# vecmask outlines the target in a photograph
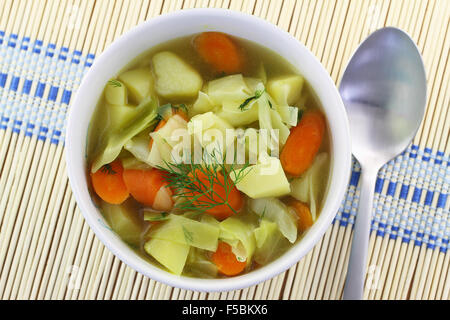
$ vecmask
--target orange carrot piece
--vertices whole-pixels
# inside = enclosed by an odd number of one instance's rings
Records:
[[[217,250],[212,255],[212,261],[217,267],[219,272],[227,276],[233,276],[238,274],[242,272],[246,266],[246,262],[242,262],[238,261],[236,257],[233,253],[230,245],[224,242],[219,241]]]
[[[193,205],[200,205],[208,202],[217,203],[223,203],[225,198],[229,204],[220,204],[206,210],[205,213],[209,214],[215,217],[219,220],[223,220],[233,215],[243,207],[244,201],[241,193],[233,184],[231,180],[228,183],[228,188],[232,187],[228,194],[228,199],[226,199],[226,195],[227,193],[224,186],[225,179],[223,175],[219,172],[212,182],[213,186],[213,192],[199,197],[193,201]],[[189,177],[195,178],[194,183],[201,191],[205,190],[204,184],[208,190],[211,185],[210,177],[198,170],[195,173],[195,176],[192,172]],[[200,194],[193,191],[192,197],[198,196]]]
[[[228,35],[217,32],[205,32],[194,38],[194,45],[201,58],[210,65],[218,72],[223,72],[228,74],[239,73],[243,71],[244,67],[244,56],[239,48]]]
[[[111,204],[120,204],[126,200],[129,197],[129,193],[123,179],[123,168],[120,160],[115,160],[114,162],[105,165],[94,173],[91,173],[91,179],[93,187],[97,195],[103,200]]]
[[[296,127],[292,128],[289,136],[281,153],[280,158],[284,171],[294,176],[299,176],[311,166],[322,142],[325,129],[325,120],[323,115],[317,111],[312,111],[304,114],[300,122]]]
[[[173,111],[173,115],[177,114],[178,115],[186,121],[189,121],[189,118],[186,112],[180,108],[174,108]]]
[[[299,231],[303,232],[305,231],[313,225],[313,221],[311,213],[309,208],[308,205],[302,202],[292,198],[288,201],[288,205],[292,207],[295,211],[299,219],[298,220],[298,227]]]
[[[145,205],[153,207],[159,207],[156,209],[165,209],[169,210],[173,205],[173,200],[171,199],[172,191],[168,188],[163,171],[152,168],[149,170],[142,170],[128,169],[123,172],[124,181],[131,195],[139,202]],[[165,198],[165,204],[156,203],[159,192],[166,192],[169,194]]]

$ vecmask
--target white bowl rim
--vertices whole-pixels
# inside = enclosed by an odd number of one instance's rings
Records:
[[[335,85],[328,73],[318,60],[307,48],[291,35],[272,24],[260,18],[250,15],[225,9],[202,8],[177,11],[156,17],[142,23],[115,40],[101,55],[96,58],[94,63],[88,71],[76,93],[68,115],[66,135],[66,154],[67,170],[71,187],[78,205],[84,217],[96,235],[113,254],[133,269],[150,278],[168,285],[182,289],[208,292],[236,290],[251,286],[271,278],[283,272],[292,266],[305,256],[322,237],[332,222],[341,205],[349,180],[351,168],[350,132],[345,108]],[[317,73],[315,79],[321,83],[320,88],[313,86],[313,90],[318,94],[328,118],[331,112],[334,120],[328,122],[330,132],[331,144],[339,142],[339,152],[333,151],[331,170],[332,171],[327,193],[327,198],[318,219],[301,240],[279,258],[265,266],[240,276],[223,279],[201,279],[174,275],[149,263],[141,258],[107,228],[99,217],[100,212],[94,208],[92,201],[86,201],[87,184],[80,176],[86,175],[85,169],[81,168],[75,164],[75,160],[84,151],[74,145],[83,143],[77,140],[77,127],[75,106],[79,106],[83,101],[83,95],[88,89],[89,83],[96,78],[98,66],[106,63],[115,50],[125,45],[130,35],[138,33],[156,26],[164,21],[186,16],[192,19],[206,15],[222,18],[240,20],[244,23],[250,23],[264,31],[272,33],[288,42],[309,59],[309,63],[313,63]],[[327,101],[335,110],[327,109],[318,91],[327,91]],[[129,62],[135,57],[130,57]]]

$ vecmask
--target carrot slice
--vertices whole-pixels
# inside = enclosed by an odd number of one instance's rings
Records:
[[[238,261],[236,257],[233,253],[230,245],[224,242],[219,241],[217,250],[212,255],[212,261],[217,267],[219,272],[225,275],[229,276],[233,276],[238,274],[242,272],[246,266],[246,262],[242,262]]]
[[[91,179],[94,190],[99,197],[106,202],[113,204],[120,204],[126,200],[129,196],[129,193],[123,179],[123,168],[120,160],[115,160],[114,162],[105,165],[94,173],[91,173]]]
[[[295,176],[299,176],[311,166],[322,142],[323,136],[325,129],[325,120],[323,114],[317,111],[312,111],[304,114],[299,124],[292,129],[280,156],[281,163],[285,172]]]
[[[189,118],[186,112],[180,108],[174,108],[173,111],[173,115],[177,114],[178,115],[186,121],[189,121]]]
[[[140,170],[130,169],[124,170],[123,174],[124,182],[130,193],[138,202],[152,207],[158,210],[169,210],[173,207],[172,192],[169,187],[168,189],[163,171],[152,168],[149,170]]]
[[[194,45],[197,51],[203,60],[209,64],[218,72],[223,72],[228,74],[239,73],[243,71],[244,65],[244,60],[242,52],[229,36],[225,34],[217,32],[205,32],[194,38]]]
[[[225,188],[225,179],[222,173],[218,172],[210,181],[211,176],[206,175],[205,173],[197,169],[194,173],[190,173],[189,175],[193,180],[193,184],[199,189],[203,191],[207,190],[212,186],[212,192],[201,196],[199,192],[193,192],[186,195],[197,198],[192,203],[199,206],[211,203],[213,204],[218,203],[224,203],[210,207],[204,213],[210,214],[220,220],[226,219],[228,217],[233,215],[241,209],[244,203],[244,201],[241,193],[233,184],[231,180],[227,182],[229,187],[227,198],[227,191]]]
[[[288,205],[292,207],[295,211],[299,219],[298,220],[298,227],[299,231],[303,232],[305,231],[313,225],[313,221],[311,213],[309,208],[308,205],[302,202],[292,198],[288,201]]]

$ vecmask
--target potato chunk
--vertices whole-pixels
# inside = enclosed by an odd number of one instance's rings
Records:
[[[267,90],[272,97],[278,105],[283,106],[288,105],[292,105],[298,101],[301,95],[302,90],[304,82],[304,77],[297,75],[290,75],[288,76],[283,76],[272,79],[268,81],[267,86]]]
[[[165,98],[178,100],[185,99],[192,99],[196,97],[201,89],[203,84],[203,81],[199,73],[188,64],[175,54],[171,52],[164,51],[154,55],[152,59],[154,71],[156,78],[156,92],[161,96]]]
[[[153,78],[150,70],[147,66],[147,68],[143,68],[133,69],[125,72],[120,75],[119,78],[125,85],[127,87],[129,96],[133,102],[137,104],[141,103],[144,98],[148,97],[151,93],[153,89]]]

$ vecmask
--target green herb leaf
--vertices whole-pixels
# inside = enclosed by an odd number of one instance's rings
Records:
[[[228,206],[234,213],[238,212],[228,203],[228,196],[235,186],[250,170],[245,170],[249,167],[248,163],[237,169],[234,164],[226,165],[216,157],[216,153],[214,152],[208,156],[213,160],[208,163],[199,164],[187,163],[170,163],[166,162],[164,167],[158,165],[158,169],[167,172],[166,179],[168,185],[174,192],[179,199],[174,208],[183,211],[190,211],[202,213],[217,206],[223,205]],[[215,184],[220,186],[225,190],[225,195],[218,194],[214,189]],[[234,182],[229,175],[233,174]]]
[[[101,172],[112,175],[116,174],[117,172],[113,170],[111,165],[109,164],[107,164],[103,166],[102,167],[100,170]]]
[[[108,85],[109,84],[115,87],[121,87],[122,85],[118,80],[112,79],[108,81]]]
[[[155,212],[147,212],[149,213],[144,213],[144,220],[147,221],[155,222],[158,221],[162,221],[167,220],[168,213],[166,212],[157,213]]]
[[[239,107],[240,110],[242,111],[246,111],[246,109],[245,109],[249,103],[253,100],[256,100],[260,98],[265,91],[265,89],[261,90],[256,90],[254,96],[250,97],[245,100],[244,101]]]
[[[265,215],[266,211],[266,207],[264,207],[263,211],[259,219],[260,223],[262,221]]]

